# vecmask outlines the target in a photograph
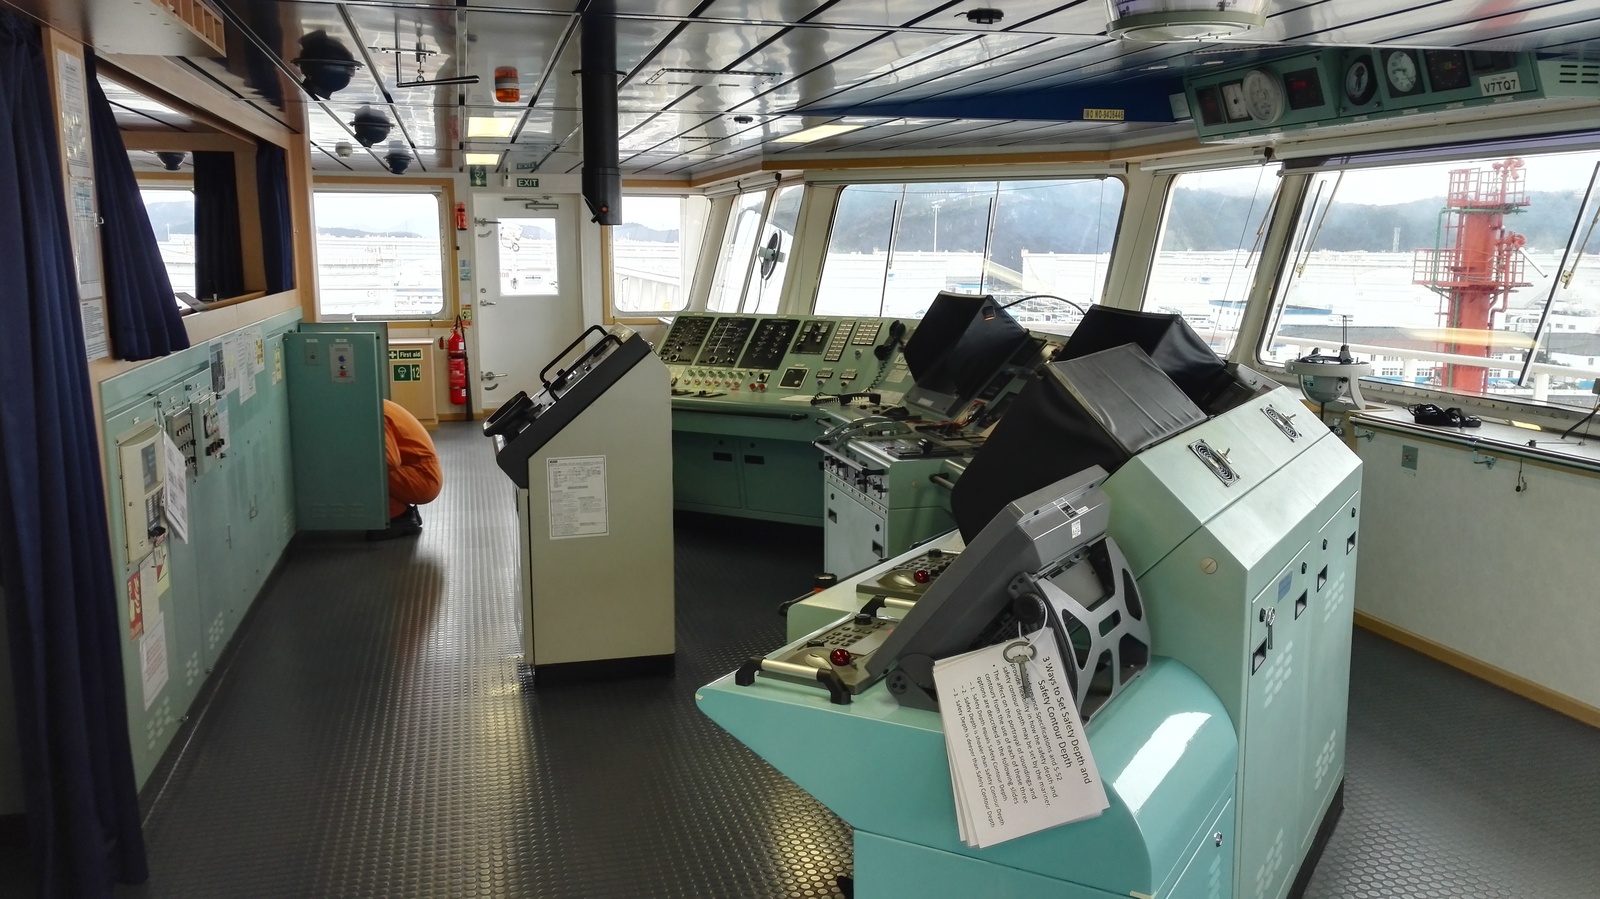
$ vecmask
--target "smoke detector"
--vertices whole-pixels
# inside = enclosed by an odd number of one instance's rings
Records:
[[[1107,34],[1115,38],[1151,42],[1176,42],[1227,39],[1264,26],[1268,0],[1108,0],[1109,14]]]
[[[961,14],[972,24],[987,26],[995,24],[1001,21],[1004,15],[1003,11],[995,8],[982,7],[968,10]]]

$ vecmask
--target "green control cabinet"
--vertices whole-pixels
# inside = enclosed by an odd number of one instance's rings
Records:
[[[386,381],[380,363],[380,336],[372,332],[342,332],[302,331],[285,334],[284,365],[288,383],[296,516],[301,530],[365,530],[383,528],[388,520],[387,474],[381,392]]]

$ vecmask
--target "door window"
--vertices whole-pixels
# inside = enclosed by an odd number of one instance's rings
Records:
[[[499,222],[499,278],[501,295],[505,297],[551,295],[558,294],[556,222],[553,218],[503,218]]]

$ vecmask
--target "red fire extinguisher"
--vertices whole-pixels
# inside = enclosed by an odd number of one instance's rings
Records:
[[[465,231],[468,227],[467,211],[464,202],[458,202],[455,206],[455,228],[459,231]]]
[[[446,342],[449,397],[453,405],[465,405],[467,401],[467,361],[461,320],[458,315],[451,333]]]

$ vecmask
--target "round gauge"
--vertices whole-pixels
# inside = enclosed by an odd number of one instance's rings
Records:
[[[1416,60],[1410,53],[1402,50],[1389,52],[1385,60],[1385,74],[1393,93],[1397,95],[1407,95],[1418,89],[1420,80]]]
[[[1252,120],[1264,124],[1272,124],[1282,117],[1285,107],[1285,95],[1283,87],[1277,76],[1268,70],[1258,69],[1246,74],[1242,82],[1242,86],[1248,111]]]
[[[1377,83],[1369,57],[1363,55],[1350,63],[1345,70],[1343,85],[1345,99],[1354,106],[1362,106],[1371,101],[1376,93]]]

